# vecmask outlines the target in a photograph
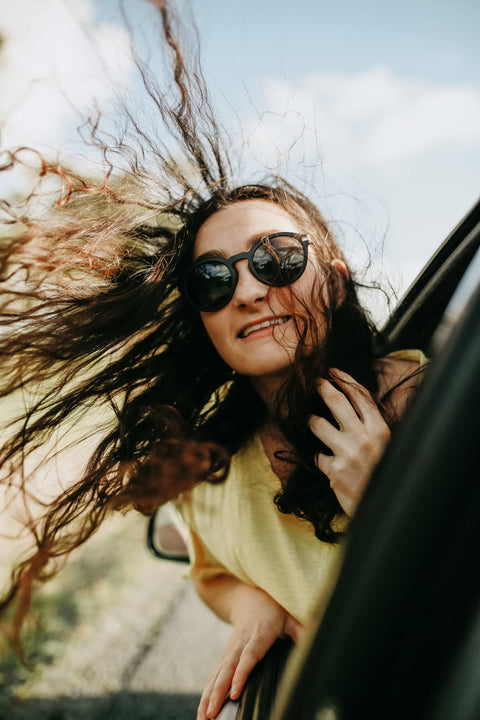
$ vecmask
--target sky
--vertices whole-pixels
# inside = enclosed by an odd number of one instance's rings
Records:
[[[349,253],[361,264],[364,242],[370,249],[384,247],[382,258],[398,292],[405,289],[435,249],[480,196],[480,54],[478,36],[480,5],[476,0],[406,0],[402,2],[343,0],[275,0],[191,0],[190,4],[199,32],[203,69],[221,118],[231,133],[232,144],[241,147],[247,172],[254,176],[271,170],[281,172],[298,185],[305,181]],[[3,148],[30,143],[63,149],[75,137],[80,115],[95,106],[106,107],[121,87],[136,90],[128,37],[116,0],[0,0],[0,109]],[[124,0],[138,47],[151,56],[152,70],[161,71],[155,49],[158,26],[145,0]],[[184,0],[179,1],[188,26],[192,16]],[[0,194],[7,192],[3,179]]]

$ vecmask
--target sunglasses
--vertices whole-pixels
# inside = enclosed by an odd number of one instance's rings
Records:
[[[211,312],[219,310],[227,305],[233,297],[238,281],[238,273],[234,265],[240,260],[247,259],[250,272],[261,282],[266,285],[276,287],[286,286],[296,281],[303,273],[307,264],[310,238],[306,235],[290,232],[278,232],[266,236],[257,241],[248,252],[239,253],[226,259],[218,258],[201,259],[193,264],[187,273],[184,284],[185,292],[188,299],[201,312]]]

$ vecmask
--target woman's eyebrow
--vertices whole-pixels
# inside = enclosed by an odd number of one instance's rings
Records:
[[[194,262],[198,262],[205,259],[210,259],[214,258],[227,259],[238,253],[232,253],[228,256],[225,251],[213,249],[203,253],[196,258]],[[249,238],[247,242],[247,246],[246,250],[249,250],[257,242],[261,239],[267,236],[282,231],[273,229],[271,230],[266,230],[256,233]]]

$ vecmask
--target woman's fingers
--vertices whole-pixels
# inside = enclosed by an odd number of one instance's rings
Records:
[[[334,416],[339,425],[341,430],[357,432],[360,424],[380,435],[383,440],[387,440],[390,434],[387,424],[374,400],[368,390],[361,385],[345,372],[337,369],[332,369],[330,373],[333,379],[340,389],[335,388],[328,380],[321,379],[318,384],[320,395]],[[325,444],[333,450],[332,446],[327,442],[312,428],[313,432],[319,436]],[[333,434],[329,435],[330,442],[341,441]],[[325,435],[328,431],[324,426],[321,433]]]
[[[214,686],[214,683],[216,679],[217,673],[210,677],[203,691],[199,705],[197,711],[197,720],[206,720],[207,716],[207,711],[210,701],[211,692]]]
[[[340,386],[342,394],[346,395],[357,414],[365,423],[372,419],[383,418],[374,400],[368,390],[357,382],[348,373],[333,367],[330,372],[332,379]]]
[[[369,392],[349,375],[343,371],[336,369],[332,369],[331,374],[332,376],[348,397],[360,419],[366,431],[365,439],[367,440],[367,445],[371,440],[375,448],[381,452],[391,436],[390,430],[386,422],[374,400]]]
[[[201,698],[197,715],[197,720],[205,720],[216,717],[229,694],[232,699],[238,699],[253,668],[263,657],[277,637],[277,632],[272,634],[266,633],[252,635],[246,642],[244,646],[228,644],[218,668],[208,681]]]
[[[309,426],[314,435],[329,448],[334,452],[338,451],[340,449],[341,439],[340,431],[336,428],[325,418],[312,415],[309,421]]]
[[[332,472],[332,465],[335,459],[335,456],[329,456],[325,454],[321,453],[317,453],[315,457],[315,463],[318,469],[325,474],[330,481],[331,485],[334,478],[334,472]]]
[[[241,656],[232,681],[231,692],[230,694],[232,699],[238,699],[252,670],[255,666],[264,656],[271,645],[257,644],[253,638],[244,649]]]
[[[331,412],[341,429],[346,430],[352,429],[359,420],[357,413],[352,403],[345,393],[335,387],[332,383],[325,379],[321,379],[318,383],[318,389],[320,395]]]
[[[234,671],[234,667],[229,672],[227,668],[220,669],[211,677],[203,692],[197,713],[197,720],[206,720],[210,718],[215,718],[223,705],[228,695]]]
[[[216,717],[222,706],[227,696],[232,684],[232,680],[237,666],[242,653],[242,648],[236,644],[232,644],[231,639],[226,647],[219,665],[215,671],[210,677],[203,692],[197,713],[198,720],[205,720]]]
[[[342,371],[333,369],[331,375],[338,388],[326,380],[319,381],[319,392],[338,424],[338,428],[326,419],[312,415],[309,422],[312,432],[331,450],[332,455],[318,453],[314,459],[319,470],[327,476],[341,506],[348,515],[353,515],[374,468],[381,456],[390,436],[390,430],[369,392],[346,373]]]

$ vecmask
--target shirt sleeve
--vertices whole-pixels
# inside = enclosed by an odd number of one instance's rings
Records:
[[[415,363],[418,363],[419,367],[423,366],[428,364],[429,360],[422,350],[416,349],[405,349],[403,350],[393,351],[386,356],[386,358],[407,361]]]
[[[186,540],[190,562],[190,567],[185,576],[195,581],[202,580],[224,574],[231,574],[205,545],[196,531],[195,526],[195,521],[192,503],[191,493],[185,493],[178,498],[173,503],[177,513],[182,520],[186,531]]]
[[[187,576],[196,581],[207,579],[224,574],[231,574],[217,559],[208,549],[201,540],[195,531],[190,528],[187,541],[190,560],[190,568]]]

